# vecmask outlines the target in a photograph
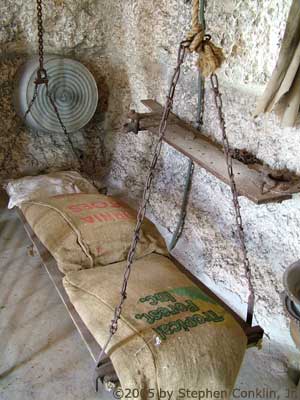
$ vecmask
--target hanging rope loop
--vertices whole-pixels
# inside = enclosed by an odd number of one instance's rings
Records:
[[[190,52],[193,52],[198,51],[199,48],[204,40],[205,35],[204,30],[202,26],[198,21],[197,24],[194,26],[192,28],[187,35],[187,42],[189,43],[188,48]]]
[[[191,53],[195,52],[199,54],[198,60],[196,64],[201,71],[203,76],[207,77],[214,73],[222,64],[225,59],[222,49],[216,46],[211,40],[211,36],[205,34],[204,27],[200,24],[199,19],[199,10],[200,0],[193,0],[192,19],[192,27],[188,34],[185,42],[188,49]]]

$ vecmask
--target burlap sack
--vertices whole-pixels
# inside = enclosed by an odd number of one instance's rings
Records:
[[[40,240],[55,258],[61,271],[65,274],[69,271],[90,268],[101,265],[105,265],[125,260],[131,243],[133,233],[136,223],[136,213],[114,198],[98,194],[73,194],[47,198],[42,201],[31,201],[22,204],[21,208],[27,220]],[[155,227],[150,221],[145,220],[136,253],[137,258],[155,252],[166,254],[167,252],[164,241]]]
[[[134,263],[128,290],[128,295],[117,332],[108,350],[124,391],[139,399],[159,399],[159,393],[163,391],[173,392],[171,399],[188,398],[187,391],[199,392],[201,396],[192,398],[209,398],[211,390],[216,398],[229,399],[246,350],[247,340],[243,330],[232,316],[201,290],[174,265],[168,258],[156,254],[152,254],[138,260]],[[112,266],[68,273],[64,279],[64,286],[74,306],[87,326],[101,346],[106,342],[113,313],[118,301],[125,263],[121,262]]]

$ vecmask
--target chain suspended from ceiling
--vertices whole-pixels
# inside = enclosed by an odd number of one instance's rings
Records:
[[[37,8],[37,16],[38,38],[38,49],[39,65],[36,78],[34,82],[34,91],[33,96],[24,115],[24,119],[26,122],[27,117],[31,110],[39,94],[39,89],[41,85],[44,85],[46,89],[46,95],[48,98],[58,121],[61,128],[67,139],[73,153],[77,160],[78,158],[77,153],[72,141],[70,135],[65,126],[60,115],[58,108],[53,99],[49,90],[49,79],[44,64],[44,36],[43,19],[43,15],[42,0],[36,0]]]
[[[187,39],[180,43],[177,60],[177,64],[171,82],[159,128],[158,137],[152,161],[148,173],[141,202],[137,216],[137,221],[126,263],[121,291],[119,304],[115,308],[114,315],[110,325],[108,339],[101,351],[96,364],[95,374],[96,388],[97,391],[99,376],[98,371],[105,356],[109,345],[118,328],[118,323],[121,316],[123,307],[127,297],[127,290],[137,245],[139,240],[142,224],[145,217],[151,193],[152,185],[156,168],[166,131],[168,119],[173,107],[173,102],[176,89],[187,50],[191,52],[195,51],[199,54],[198,65],[199,67],[203,66],[202,72],[205,78],[210,76],[211,84],[218,113],[226,162],[229,176],[238,233],[241,245],[245,275],[247,279],[249,292],[247,314],[246,321],[249,326],[252,326],[254,310],[254,302],[255,298],[250,265],[245,242],[245,237],[238,196],[233,169],[232,160],[227,134],[223,110],[223,105],[217,76],[214,71],[222,64],[223,58],[222,50],[214,45],[211,41],[211,37],[204,34],[203,28],[199,22],[198,18],[199,0],[193,0],[193,28],[189,33]]]

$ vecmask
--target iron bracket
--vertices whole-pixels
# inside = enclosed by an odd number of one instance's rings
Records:
[[[112,384],[111,385],[115,384],[120,381],[119,380],[112,363],[110,359],[108,357],[103,360],[102,361],[99,366],[96,366],[94,372],[93,379],[95,386],[95,391],[98,392],[99,390],[100,384],[108,386],[108,384]]]

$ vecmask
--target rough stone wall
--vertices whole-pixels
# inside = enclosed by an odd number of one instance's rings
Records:
[[[46,47],[48,51],[71,56],[85,63],[95,75],[100,91],[100,103],[95,118],[87,128],[74,135],[74,142],[83,152],[81,167],[91,175],[107,175],[107,182],[120,193],[129,195],[132,200],[140,199],[146,169],[149,164],[153,147],[153,137],[145,132],[135,135],[121,133],[119,128],[130,106],[145,112],[139,101],[144,98],[154,98],[163,103],[176,59],[177,47],[190,25],[191,5],[184,0],[89,0],[81,2],[53,0],[47,2],[45,11]],[[276,169],[286,167],[300,173],[300,163],[298,155],[300,150],[299,128],[282,130],[275,115],[252,117],[256,99],[269,79],[277,58],[291,0],[271,0],[263,2],[259,0],[210,0],[207,9],[207,29],[224,48],[228,60],[220,72],[220,79],[230,143],[234,147],[245,148]],[[201,168],[196,167],[185,230],[175,252],[192,272],[217,291],[240,312],[245,313],[246,285],[234,225],[234,218],[229,188]],[[288,346],[292,346],[288,325],[281,305],[282,275],[285,267],[300,257],[300,206],[299,195],[281,204],[257,206],[242,197],[241,202],[250,260],[253,267],[254,284],[257,295],[256,317],[272,340],[266,342],[266,346],[275,345],[273,358],[285,362]],[[28,132],[15,115],[10,103],[10,97],[14,73],[17,67],[36,47],[35,2],[5,0],[0,10],[2,15],[0,30],[0,87],[1,139],[0,164],[5,152],[13,154],[0,169],[2,178],[19,175],[32,170],[43,170],[49,167],[63,168],[76,164],[62,135],[46,135]],[[163,231],[168,239],[176,224],[179,213],[187,165],[187,159],[168,146],[164,145],[149,211],[149,215],[162,226]],[[183,68],[174,107],[174,112],[189,122],[195,119],[197,96],[197,74],[194,57],[190,56]],[[203,132],[219,141],[220,137],[211,91],[207,85]],[[15,146],[13,136],[18,133],[18,139]]]

